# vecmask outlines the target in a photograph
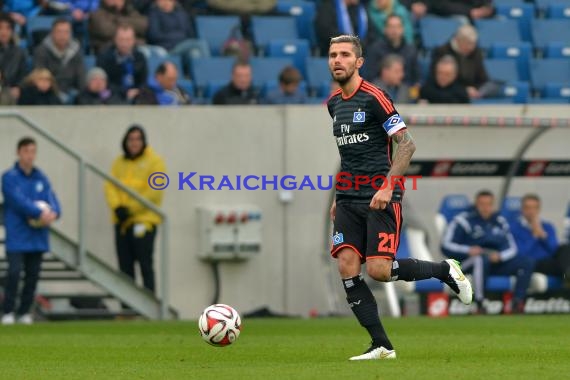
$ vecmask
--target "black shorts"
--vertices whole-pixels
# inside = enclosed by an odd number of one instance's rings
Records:
[[[362,263],[369,259],[380,258],[394,260],[399,245],[402,220],[402,208],[400,202],[390,202],[384,210],[372,210],[367,203],[343,203],[337,204],[332,241],[331,254],[334,258],[342,248],[351,248],[360,256]]]

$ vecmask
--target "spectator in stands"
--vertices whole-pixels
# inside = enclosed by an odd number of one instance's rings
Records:
[[[193,37],[192,24],[187,14],[176,0],[157,0],[151,7],[148,16],[149,24],[148,35],[148,43],[152,45],[159,45],[167,50],[171,50],[177,45],[185,40]]]
[[[368,6],[368,12],[371,23],[376,29],[376,34],[381,35],[385,29],[387,18],[391,15],[395,15],[399,16],[403,26],[403,32],[404,38],[407,44],[414,44],[414,27],[408,10],[397,0],[371,0]]]
[[[153,261],[154,243],[158,226],[161,222],[160,216],[153,212],[111,183],[107,181],[105,188],[107,202],[112,212],[112,217],[115,229],[115,240],[119,266],[120,270],[131,278],[135,279],[135,262],[138,261],[142,275],[144,287],[153,292],[155,291],[155,281]],[[145,131],[141,126],[135,124],[128,128],[122,142],[123,154],[116,158],[112,166],[111,175],[116,179],[156,206],[160,206],[162,201],[164,192],[150,187],[148,183],[149,176],[156,172],[166,172],[164,161],[147,143]]]
[[[67,20],[62,18],[54,21],[50,33],[39,46],[35,49],[34,60],[34,64],[36,68],[47,68],[54,76],[63,102],[67,103],[72,100],[84,86],[85,70],[82,53],[79,42],[72,38],[72,28],[71,23]]]
[[[33,318],[30,312],[34,300],[41,267],[43,252],[50,252],[49,241],[49,227],[61,214],[59,202],[46,175],[38,168],[34,164],[37,152],[36,142],[31,137],[24,137],[17,143],[17,152],[18,160],[13,167],[4,172],[2,176],[2,191],[4,202],[4,221],[6,233],[6,256],[8,264],[4,294],[2,325],[10,325],[16,323],[16,314],[19,322],[25,324],[33,324]],[[18,310],[14,313],[19,284],[22,270],[24,271],[24,285],[21,295]]]
[[[381,64],[380,75],[373,83],[388,93],[394,103],[412,103],[414,99],[412,98],[411,89],[408,85],[403,82],[404,74],[404,62],[401,56],[392,54],[385,57]]]
[[[126,24],[130,24],[134,30],[138,43],[144,44],[148,25],[147,17],[139,14],[133,6],[126,0],[102,0],[100,7],[97,11],[93,12],[90,18],[89,29],[91,44],[94,50],[95,54],[98,54],[112,43],[114,37],[119,26]]]
[[[396,54],[401,56],[404,60],[405,74],[404,80],[407,84],[412,86],[418,84],[420,75],[416,48],[413,43],[407,43],[403,36],[404,30],[402,20],[400,16],[392,14],[387,17],[384,28],[382,38],[379,38],[368,47],[365,59],[365,68],[364,77],[370,81],[374,80],[378,75],[382,59],[389,54]]]
[[[177,67],[172,62],[164,62],[157,67],[155,74],[154,81],[150,81],[148,85],[142,88],[139,94],[134,100],[134,104],[143,105],[157,105],[170,106],[187,105],[191,104],[191,98],[181,87],[177,85],[178,75]]]
[[[109,85],[113,91],[119,91],[126,100],[131,101],[138,93],[140,88],[146,83],[148,75],[148,71],[146,59],[136,46],[135,33],[132,26],[126,24],[118,27],[115,35],[114,44],[108,48],[97,57],[96,66],[101,67],[107,73]]]
[[[20,94],[20,84],[27,72],[27,55],[25,50],[17,45],[15,41],[14,30],[14,22],[7,14],[0,14],[0,71],[2,72],[3,86],[9,89],[10,94],[13,99],[17,99]]]
[[[482,308],[485,292],[486,278],[489,275],[516,276],[512,311],[517,312],[523,312],[526,294],[534,267],[534,261],[528,257],[517,255],[517,248],[506,220],[495,211],[494,204],[494,196],[490,191],[482,190],[476,194],[474,209],[458,214],[449,224],[442,239],[442,250],[445,255],[461,262],[463,271],[473,273],[474,298],[480,312],[485,312]]]
[[[429,13],[429,6],[430,0],[402,0],[401,2],[410,12],[415,20],[419,20],[427,14]]]
[[[451,56],[447,55],[440,58],[436,64],[435,69],[435,76],[430,76],[425,84],[420,88],[420,103],[446,104],[459,103],[470,103],[470,101],[466,88],[457,81],[458,75],[457,61]]]
[[[268,104],[305,104],[307,101],[307,95],[300,87],[302,80],[302,75],[295,67],[287,66],[281,72],[279,76],[279,88],[276,89],[267,93],[263,100],[263,103]]]
[[[61,105],[62,102],[59,96],[59,91],[54,77],[49,70],[42,68],[36,68],[24,79],[21,90],[20,96],[18,100],[18,105]]]
[[[9,105],[13,105],[16,103],[16,99],[12,96],[11,89],[11,88],[5,85],[4,78],[2,73],[0,69],[0,105],[2,106]]]
[[[259,102],[258,98],[258,94],[252,83],[252,69],[250,64],[244,61],[237,61],[232,68],[232,75],[230,83],[218,91],[213,98],[213,104],[220,105],[256,104]]]
[[[449,16],[462,16],[470,20],[474,20],[491,17],[494,13],[494,8],[492,4],[493,0],[435,0],[430,2],[430,12],[440,16],[448,17]]]
[[[125,102],[119,94],[108,87],[107,75],[105,71],[99,67],[95,67],[90,69],[86,77],[86,88],[76,97],[76,105],[118,105],[125,104]]]
[[[65,16],[71,16],[71,19],[75,22],[81,22],[86,20],[89,18],[89,14],[96,11],[99,7],[99,0],[58,0],[54,1],[48,0],[46,6],[42,13],[43,14]]]
[[[541,201],[537,194],[527,194],[522,198],[521,205],[521,216],[517,219],[511,222],[511,229],[520,255],[531,258],[536,261],[535,271],[544,274],[556,276],[564,276],[570,280],[570,245],[564,245],[560,246],[557,239],[555,227],[550,223],[541,219],[540,215]]]
[[[328,54],[330,39],[340,34],[346,34],[359,35],[364,47],[376,39],[376,32],[374,27],[369,27],[369,21],[365,6],[360,0],[322,0],[317,8],[317,12],[314,24],[316,34],[318,39],[320,54],[324,56]]]
[[[453,38],[445,44],[435,49],[432,53],[432,66],[431,68],[432,76],[435,68],[433,63],[437,61],[441,57],[445,55],[450,55],[457,61],[458,69],[458,79],[459,83],[466,87],[468,94],[471,99],[475,99],[483,97],[497,95],[492,90],[484,64],[483,53],[481,49],[477,47],[478,34],[475,28],[470,25],[462,25],[457,31]]]
[[[2,12],[8,14],[15,24],[20,26],[24,26],[29,18],[37,15],[41,12],[42,8],[41,4],[44,2],[41,0],[2,0]]]

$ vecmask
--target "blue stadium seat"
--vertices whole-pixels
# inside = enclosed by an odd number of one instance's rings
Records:
[[[300,0],[278,0],[275,10],[279,13],[289,15],[295,17],[297,26],[297,30],[300,38],[308,40],[313,47],[317,45],[317,40],[314,28],[314,21],[316,13],[316,4],[312,2]]]
[[[212,55],[217,56],[221,55],[222,49],[225,42],[230,38],[232,31],[238,31],[241,27],[241,22],[239,16],[198,16],[195,18],[196,30],[198,38],[206,40],[211,50]]]
[[[532,48],[530,43],[526,42],[522,42],[518,44],[514,44],[496,43],[492,44],[489,50],[489,57],[502,59],[502,58],[515,60],[517,65],[518,80],[525,81],[529,81],[529,62],[532,57]]]
[[[500,210],[500,214],[504,217],[510,222],[516,220],[520,215],[521,201],[521,197],[517,196],[509,196],[504,199]]]
[[[507,82],[516,82],[521,80],[518,70],[517,63],[515,60],[509,59],[490,59],[488,58],[484,60],[484,64],[487,72],[490,78],[494,80],[499,80]]]
[[[331,80],[331,75],[329,71],[328,64],[328,59],[326,58],[309,57],[306,61],[306,79],[308,83],[310,92],[313,94],[317,94],[322,97],[326,96],[322,90],[326,88],[327,94],[330,87]]]
[[[284,39],[292,40],[299,39],[299,35],[297,30],[295,17],[285,16],[252,16],[251,21],[251,25],[254,42],[256,46],[259,50],[263,50],[271,40]]]
[[[178,85],[191,96],[191,97],[193,101],[196,94],[195,93],[195,89],[194,84],[191,80],[185,79],[179,79],[177,82]]]
[[[55,16],[35,16],[28,19],[26,25],[26,32],[27,46],[32,48],[41,42],[41,40],[39,40],[47,35],[51,29],[53,22],[59,17]]]
[[[557,83],[550,83],[545,85],[541,93],[541,97],[548,99],[558,99],[562,103],[566,103],[570,102],[570,83],[565,84]]]
[[[530,97],[530,86],[528,82],[511,82],[513,83],[508,83],[504,86],[503,90],[503,94],[506,98],[510,98],[514,103],[519,104],[526,104]]]
[[[279,74],[286,66],[293,65],[293,61],[289,58],[254,57],[250,59],[253,75],[253,85],[261,89],[266,82],[278,79]]]
[[[545,15],[548,10],[549,6],[555,4],[570,4],[570,0],[534,0],[535,3],[538,10],[540,14]]]
[[[420,81],[421,83],[425,83],[430,75],[431,55],[427,54],[429,55],[422,56],[418,56],[418,63],[420,71]]]
[[[283,57],[292,59],[293,63],[305,78],[306,74],[305,64],[306,60],[310,55],[310,48],[308,40],[299,39],[297,40],[271,40],[267,46],[266,51],[266,55],[269,57]]]
[[[535,49],[543,50],[547,47],[548,43],[557,42],[569,44],[570,38],[570,20],[560,20],[540,19],[533,22],[533,38]]]
[[[550,4],[547,9],[546,14],[547,18],[552,19],[570,19],[570,1],[569,1],[565,3],[558,3]]]
[[[529,42],[531,41],[531,22],[534,17],[535,11],[534,5],[530,3],[524,3],[497,3],[495,7],[497,15],[502,16],[508,19],[513,19],[517,21],[519,25],[519,29],[523,40]]]
[[[543,90],[546,85],[555,83],[567,85],[570,84],[570,59],[546,59],[538,60],[536,59],[531,61],[530,66],[531,79],[532,85],[535,90]]]
[[[191,76],[197,89],[198,93],[202,93],[208,83],[212,81],[221,81],[227,83],[231,78],[232,67],[235,61],[234,57],[213,57],[209,58],[203,58],[193,59],[191,63]]]
[[[498,43],[509,44],[518,46],[522,41],[521,35],[517,21],[508,19],[484,19],[480,20],[476,20],[475,25],[478,31],[479,35],[478,45],[483,49],[488,50],[493,44]]]
[[[565,42],[553,42],[547,43],[544,53],[545,58],[570,58],[570,40]]]
[[[95,67],[96,63],[96,56],[94,55],[86,55],[83,57],[84,61],[85,71],[88,72],[91,68]]]
[[[420,19],[419,23],[420,35],[424,49],[429,50],[444,44],[452,37],[461,25],[461,22],[457,19],[432,16],[427,16]]]

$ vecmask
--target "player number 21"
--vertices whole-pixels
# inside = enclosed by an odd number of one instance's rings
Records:
[[[380,241],[378,247],[378,252],[382,252],[395,254],[395,234],[392,233],[390,234],[382,232],[380,234],[379,232],[379,237]]]

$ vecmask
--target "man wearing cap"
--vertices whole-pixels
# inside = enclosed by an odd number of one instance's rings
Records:
[[[86,87],[78,96],[76,100],[76,105],[118,105],[125,104],[125,102],[119,94],[113,92],[108,86],[107,75],[104,70],[98,67],[94,67],[87,72],[86,83]]]

